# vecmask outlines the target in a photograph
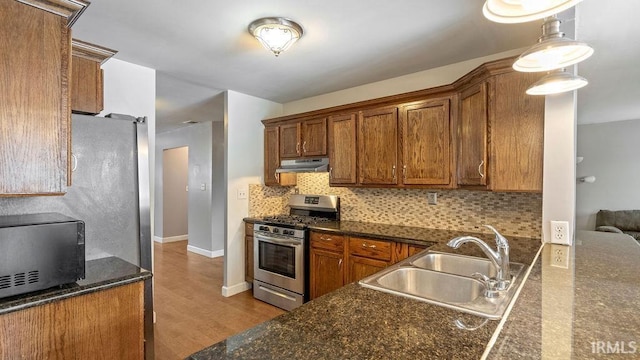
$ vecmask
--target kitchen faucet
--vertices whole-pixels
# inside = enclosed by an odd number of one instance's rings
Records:
[[[474,243],[479,246],[495,266],[496,274],[495,278],[491,279],[482,274],[476,273],[473,276],[484,282],[488,290],[485,295],[488,297],[496,297],[495,291],[505,290],[510,286],[511,278],[509,264],[509,245],[507,239],[503,236],[493,227],[489,225],[484,225],[493,231],[496,235],[495,239],[497,247],[497,251],[495,251],[481,239],[471,236],[465,236],[457,237],[449,241],[447,245],[455,249],[459,248],[463,244],[467,242]]]

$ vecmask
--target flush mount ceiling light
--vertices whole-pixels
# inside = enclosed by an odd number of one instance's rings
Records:
[[[274,53],[276,57],[282,52],[285,51],[303,35],[303,30],[301,26],[295,22],[289,19],[280,17],[266,17],[254,21],[249,25],[248,30],[263,46]]]
[[[594,52],[593,48],[583,42],[577,41],[564,37],[564,33],[560,32],[560,21],[554,16],[545,19],[542,29],[542,36],[539,38],[538,43],[527,50],[517,59],[513,66],[516,71],[527,72],[535,72],[548,71],[561,68],[565,68],[589,58]]]
[[[486,18],[492,21],[502,23],[522,23],[544,18],[568,9],[574,6],[583,0],[487,0],[483,7],[483,13]]]
[[[566,72],[565,69],[560,69],[549,73],[537,82],[527,89],[526,93],[530,95],[548,95],[566,92],[578,89],[585,86],[589,83],[585,78]]]

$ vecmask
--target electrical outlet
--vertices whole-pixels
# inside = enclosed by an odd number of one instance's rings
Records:
[[[429,205],[436,205],[437,203],[437,192],[428,192],[427,195],[427,200]]]
[[[571,239],[569,229],[569,223],[566,221],[551,221],[551,243],[569,245],[571,245]]]
[[[237,199],[247,199],[247,190],[243,188],[238,188],[237,191]]]
[[[569,255],[570,247],[565,245],[555,244],[551,244],[551,265],[557,267],[568,269],[569,265]]]

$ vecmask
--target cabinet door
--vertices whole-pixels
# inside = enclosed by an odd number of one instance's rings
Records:
[[[100,67],[100,63],[95,61],[86,59],[78,56],[72,56],[71,96],[71,108],[74,113],[89,114],[95,115],[101,112],[103,108],[103,72]]]
[[[329,252],[312,248],[310,251],[310,298],[313,299],[340,288],[344,285],[344,276],[343,253]]]
[[[306,120],[302,123],[302,146],[301,144],[302,151],[302,155],[306,157],[323,156],[327,156],[327,121],[324,117],[322,118]]]
[[[336,184],[356,184],[356,114],[340,116],[331,116],[329,119],[329,158],[330,168],[329,181],[331,185]]]
[[[398,124],[397,107],[360,111],[358,115],[358,180],[360,184],[388,184],[393,185],[397,184],[398,134]]]
[[[296,158],[300,157],[302,155],[301,142],[300,144],[301,123],[296,123],[294,124],[280,125],[280,141],[279,154],[281,159]]]
[[[69,107],[70,33],[65,18],[16,1],[0,1],[0,31],[2,38],[0,49],[0,83],[2,87],[2,101],[0,111],[0,195],[63,194],[70,180],[69,164],[70,150],[70,112]]]
[[[253,240],[254,240],[253,236],[245,236],[245,281],[252,282],[254,277],[254,244]]]
[[[279,153],[279,148],[280,130],[278,126],[267,126],[264,131],[264,181],[266,186],[277,185],[296,185],[297,178],[295,174],[278,174],[276,171],[280,164]]]
[[[441,185],[450,185],[451,177],[450,117],[450,98],[444,98],[425,101],[413,104],[402,106],[400,110],[402,161],[403,165],[402,174],[404,184]]]
[[[541,74],[513,72],[494,76],[493,89],[490,93],[489,128],[491,155],[489,186],[493,191],[519,191],[542,192],[543,155],[544,125],[544,108],[545,98],[541,96],[530,96],[525,93],[526,89],[541,77]]]
[[[487,185],[486,173],[487,163],[487,84],[484,82],[462,92],[460,98],[460,118],[458,132],[458,161],[457,165],[458,173],[458,185],[476,185],[483,186]]]
[[[356,282],[385,268],[390,264],[384,261],[373,259],[355,256],[349,256],[349,262],[348,279],[347,283]]]

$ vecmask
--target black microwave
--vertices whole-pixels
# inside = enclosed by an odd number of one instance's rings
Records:
[[[83,221],[75,219],[56,213],[31,214],[0,216],[0,298],[17,295],[75,282],[85,277],[85,225]]]

